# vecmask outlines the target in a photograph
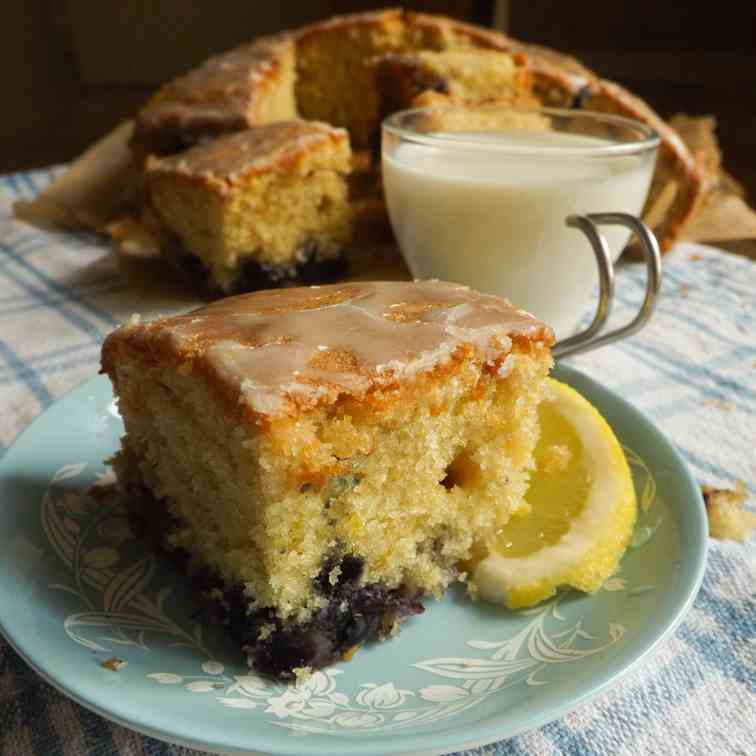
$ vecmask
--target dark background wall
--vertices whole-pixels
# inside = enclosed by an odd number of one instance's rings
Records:
[[[294,26],[328,15],[390,4],[328,0],[289,3],[246,0],[129,0],[115,3],[98,0],[7,0],[3,4],[3,43],[0,47],[0,83],[3,93],[0,123],[0,172],[66,161],[135,110],[157,84],[215,53],[256,35]],[[497,23],[512,35],[572,53],[607,78],[622,82],[667,116],[680,112],[716,115],[727,169],[747,187],[751,203],[756,204],[756,2],[669,3],[647,0],[595,2],[443,0],[405,3],[406,7],[445,13],[477,22]]]

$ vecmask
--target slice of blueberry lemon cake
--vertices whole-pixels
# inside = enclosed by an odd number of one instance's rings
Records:
[[[201,289],[214,296],[299,283],[320,283],[337,278],[343,267],[340,258],[351,237],[352,215],[346,199],[351,156],[347,132],[320,122],[294,120],[273,123],[211,140],[172,157],[148,157],[144,180],[144,201],[158,225],[163,254]]]
[[[245,649],[252,668],[282,678],[344,658],[365,640],[393,635],[402,620],[421,611],[423,596],[441,596],[474,548],[522,508],[538,431],[537,406],[545,394],[553,335],[547,326],[503,300],[453,283],[431,282],[368,282],[259,292],[228,298],[183,315],[142,323],[137,317],[107,337],[101,367],[113,382],[126,431],[114,463],[119,480],[147,526],[182,558],[213,614]]]

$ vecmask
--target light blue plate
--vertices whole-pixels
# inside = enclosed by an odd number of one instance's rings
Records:
[[[674,629],[697,593],[705,565],[707,525],[701,496],[682,459],[649,420],[617,396],[571,368],[558,367],[556,377],[573,385],[598,407],[626,446],[643,512],[620,571],[593,597],[570,593],[533,610],[518,612],[468,601],[463,592],[452,590],[440,604],[429,600],[426,613],[407,622],[398,638],[362,649],[352,661],[315,674],[300,688],[282,686],[249,674],[240,655],[217,628],[204,627],[193,619],[194,608],[184,583],[173,567],[133,538],[124,514],[109,498],[86,493],[91,484],[109,479],[103,460],[115,451],[122,428],[106,378],[94,378],[59,401],[32,424],[0,461],[0,628],[13,646],[39,674],[70,697],[107,718],[166,741],[209,750],[310,754],[381,754],[452,751],[505,738],[555,719],[615,683]],[[115,656],[128,662],[119,672],[104,668],[101,663]]]

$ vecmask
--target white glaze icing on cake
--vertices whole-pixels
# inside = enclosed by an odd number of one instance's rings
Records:
[[[346,130],[315,121],[292,120],[273,123],[228,135],[203,143],[174,156],[158,158],[150,157],[147,166],[150,176],[162,173],[171,175],[175,174],[212,180],[222,192],[228,190],[231,184],[243,177],[268,170],[273,166],[292,160],[307,151],[332,143],[347,145],[349,138]]]
[[[159,92],[138,114],[136,127],[137,134],[159,128],[167,122],[176,130],[191,128],[198,123],[211,130],[223,124],[234,130],[251,126],[260,121],[272,89],[287,67],[293,67],[294,53],[293,41],[289,35],[283,34],[259,39],[208,59],[200,66],[163,86]],[[291,113],[295,112],[292,95]]]
[[[499,297],[481,294],[461,285],[435,281],[415,282],[370,282],[258,292],[221,300],[187,314],[131,327],[130,341],[191,362],[218,381],[254,413],[271,416],[283,414],[299,405],[334,401],[341,395],[362,396],[373,387],[388,386],[449,363],[459,349],[475,351],[477,358],[499,372],[511,369],[512,340],[541,342],[548,347],[554,339],[549,327]]]

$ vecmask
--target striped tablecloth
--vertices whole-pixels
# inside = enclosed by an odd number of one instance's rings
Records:
[[[577,366],[645,410],[676,444],[701,482],[729,488],[739,478],[756,492],[756,263],[712,248],[682,244],[666,257],[662,300],[652,323],[636,337],[573,360]],[[756,541],[745,544],[712,542],[704,584],[693,609],[674,635],[643,668],[598,700],[536,731],[469,753],[502,754],[680,754],[756,754]],[[96,373],[102,336],[133,312],[151,313],[186,308],[194,304],[185,294],[129,288],[106,245],[85,234],[46,233],[12,220],[10,208],[15,199],[31,197],[54,176],[54,169],[0,177],[0,454],[32,419],[60,395]],[[0,753],[14,756],[172,754],[195,753],[136,734],[83,709],[48,686],[0,639]],[[630,264],[620,267],[615,318],[621,322],[642,298],[642,266]]]

